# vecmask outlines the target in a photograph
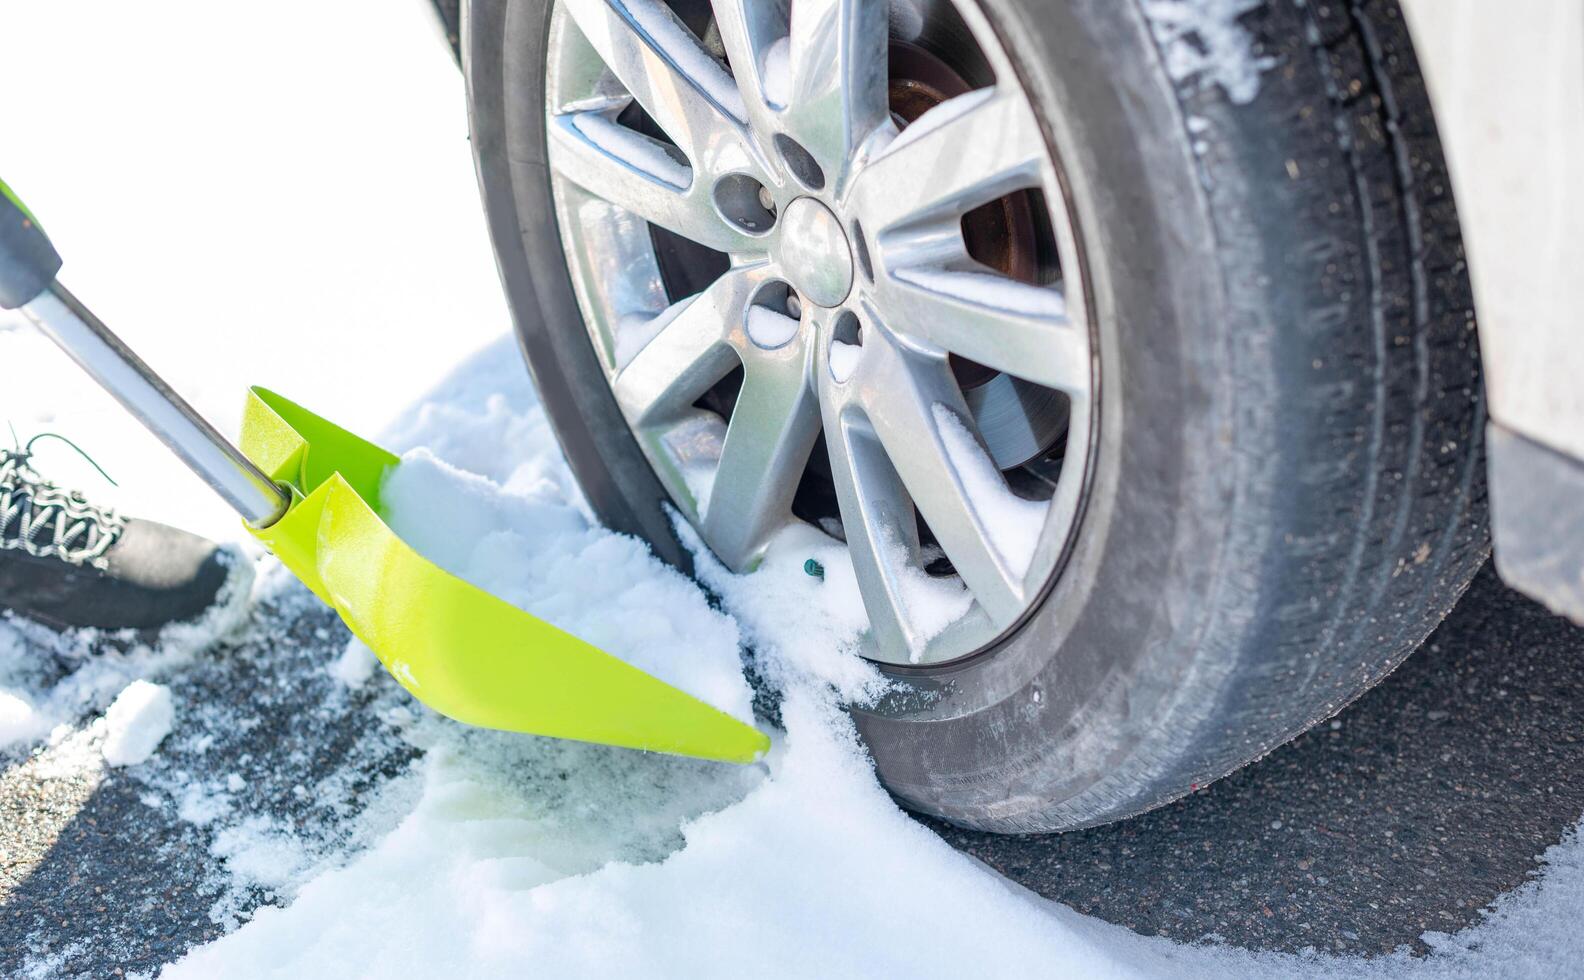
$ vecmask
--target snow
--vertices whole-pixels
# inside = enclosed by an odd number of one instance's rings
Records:
[[[290,832],[283,829],[267,818],[251,816],[242,819],[240,823],[221,829],[210,848],[211,854],[225,862],[228,873],[241,885],[266,889],[290,896],[292,887],[312,863],[312,858],[301,843]]]
[[[692,179],[691,168],[672,157],[660,142],[621,125],[605,115],[595,112],[586,111],[574,113],[566,117],[573,129],[590,143],[624,165],[680,190],[688,189]]]
[[[1026,284],[999,274],[969,270],[953,270],[914,266],[894,269],[897,278],[929,290],[973,303],[1026,316],[1057,319],[1066,315],[1065,297],[1054,287]]]
[[[786,702],[788,740],[768,777],[736,804],[685,824],[683,849],[659,862],[614,861],[580,875],[544,849],[542,820],[529,811],[500,811],[498,788],[458,772],[442,758],[429,762],[424,800],[405,822],[359,861],[307,884],[290,908],[262,912],[249,926],[193,954],[164,974],[169,978],[227,975],[246,964],[254,977],[338,977],[354,962],[362,975],[511,975],[531,963],[536,974],[551,976],[742,976],[772,972],[788,976],[921,975],[1016,975],[1035,962],[1085,976],[1124,976],[1102,945],[1080,937],[902,814],[873,781],[848,723],[825,698],[804,694]],[[903,914],[908,928],[875,928]]]
[[[172,729],[175,713],[171,692],[167,687],[139,679],[132,682],[118,695],[107,711],[105,717],[106,728],[102,751],[105,760],[109,765],[119,767],[136,765],[147,760]]]
[[[772,43],[765,52],[762,79],[762,89],[768,103],[778,108],[785,108],[790,101],[792,88],[792,73],[790,65],[790,39],[782,36]]]
[[[710,607],[707,598],[681,574],[661,563],[640,541],[591,524],[557,484],[547,479],[502,483],[446,465],[425,448],[409,452],[385,481],[380,494],[388,524],[409,544],[447,570],[739,718],[751,721],[751,693],[741,674],[736,625]]]
[[[178,813],[182,820],[199,827],[209,826],[225,815],[229,809],[229,803],[226,795],[197,782],[185,782],[179,788],[180,795],[177,801]]]
[[[686,461],[678,467],[687,488],[693,499],[695,513],[707,516],[716,478],[719,473],[719,453],[701,454],[697,457]],[[703,420],[703,424],[710,425],[715,420]]]
[[[328,669],[332,676],[348,688],[358,688],[368,681],[379,665],[374,653],[360,640],[354,637],[347,643],[339,657],[331,663]]]
[[[747,119],[746,107],[732,77],[704,48],[699,41],[676,17],[668,6],[658,0],[620,0],[617,6],[626,11],[636,25],[653,40],[657,49],[711,100],[740,122]],[[671,134],[679,139],[686,134]]]
[[[149,639],[131,631],[86,629],[58,632],[0,612],[0,751],[28,746],[87,712],[102,711],[115,697],[135,688],[135,683],[181,667],[196,655],[232,633],[245,621],[254,574],[253,565],[236,546],[226,546],[225,555],[230,570],[213,606],[195,621],[169,624]]]
[[[1260,74],[1276,65],[1276,59],[1255,53],[1253,36],[1238,22],[1240,17],[1263,6],[1264,0],[1143,0],[1143,9],[1154,37],[1161,50],[1168,74],[1177,82],[1193,82],[1201,86],[1219,85],[1234,104],[1251,103],[1258,94]]]
[[[301,643],[260,610],[298,622],[326,614],[272,560],[238,561],[238,581],[212,620],[143,645],[86,631],[59,635],[20,621],[0,621],[0,740],[63,766],[102,766],[110,702],[140,680],[164,685],[178,721],[153,756],[113,777],[137,781],[146,800],[187,823],[214,866],[212,919],[228,932],[163,970],[164,977],[740,975],[1427,978],[1514,978],[1575,973],[1583,949],[1584,847],[1576,833],[1547,853],[1544,875],[1502,899],[1480,926],[1431,941],[1429,959],[1275,955],[1141,937],[1028,894],[955,850],[900,810],[879,785],[843,705],[880,696],[885,680],[853,651],[867,624],[845,547],[809,527],[783,530],[756,571],[739,577],[700,553],[699,576],[719,603],[630,540],[593,525],[510,341],[478,213],[454,67],[434,50],[422,5],[286,0],[269,15],[213,4],[128,5],[105,1],[8,7],[6,29],[37,40],[0,60],[0,82],[51,77],[51,96],[7,106],[18,130],[47,136],[8,143],[7,172],[67,250],[69,281],[224,427],[233,429],[245,382],[264,381],[405,454],[388,487],[397,530],[451,568],[746,715],[743,656],[780,707],[774,749],[761,765],[730,766],[461,727],[416,705],[358,648],[314,631]],[[24,426],[51,425],[107,454],[123,508],[236,539],[236,523],[34,334],[0,321],[0,361],[29,364],[0,393],[5,413]],[[396,738],[415,760],[386,768],[334,761],[272,788],[261,785],[300,761],[272,738],[248,749],[272,760],[246,777],[214,759],[232,742],[259,738],[252,702],[210,703],[180,682],[200,667],[195,652],[239,630],[268,651],[277,684],[259,684],[256,699],[319,684],[326,700],[277,734],[295,739],[319,724],[365,748]],[[69,975],[83,943],[69,942],[29,962],[22,976]],[[179,254],[185,286],[174,292],[140,260]],[[292,819],[259,810],[266,789],[315,804]],[[165,207],[160,224],[143,221],[125,186],[144,186]],[[214,357],[228,342],[266,337],[244,360]],[[126,38],[173,38],[164,59]],[[359,43],[358,72],[342,72],[347,41]],[[158,147],[159,152],[103,155],[104,145]],[[178,45],[200,28],[215,44]],[[822,580],[802,571],[808,557],[825,566]],[[229,651],[200,665],[224,670]],[[390,24],[369,44],[371,21]]]
[[[647,346],[661,331],[698,298],[698,294],[694,294],[669,305],[657,314],[629,314],[621,318],[617,326],[615,342],[615,359],[617,371],[625,369],[643,348]]]
[[[768,349],[778,348],[791,341],[796,335],[800,326],[800,320],[758,305],[749,306],[746,318],[746,331],[749,337],[755,344]]]
[[[910,561],[901,541],[893,537],[888,541],[887,558],[896,572],[900,601],[908,625],[909,660],[913,663],[921,662],[929,642],[968,612],[973,603],[972,596],[960,579],[955,577],[933,577]]]
[[[862,350],[861,345],[850,344],[832,339],[829,346],[829,361],[832,377],[839,383],[845,383],[851,376],[858,364]]]
[[[689,526],[677,521],[678,532],[693,553],[699,578],[727,604],[757,654],[756,666],[779,688],[805,683],[827,688],[843,700],[858,702],[872,700],[887,689],[881,674],[869,663],[851,655],[869,624],[860,596],[848,548],[829,536],[803,523],[786,526],[772,538],[758,567],[750,576],[735,575],[713,558]],[[811,557],[824,568],[823,578],[809,575],[804,565]],[[796,631],[784,628],[786,623],[798,623]]]
[[[932,406],[932,412],[953,468],[961,479],[969,500],[993,545],[1016,578],[1020,579],[1027,575],[1049,508],[1048,502],[1024,500],[1013,493],[989,456],[955,412],[939,403]]]
[[[30,741],[44,734],[48,726],[44,725],[31,703],[15,693],[5,690],[0,690],[0,744],[10,744],[18,742]]]

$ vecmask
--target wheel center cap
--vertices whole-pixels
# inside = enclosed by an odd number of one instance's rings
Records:
[[[813,198],[800,197],[787,206],[781,217],[781,227],[777,242],[777,257],[783,271],[794,288],[808,300],[822,307],[834,307],[844,300],[851,288],[853,279],[853,261],[850,247],[839,221],[827,207]]]

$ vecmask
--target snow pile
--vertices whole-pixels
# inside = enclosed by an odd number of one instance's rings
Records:
[[[551,975],[749,971],[773,961],[794,972],[846,973],[855,962],[922,970],[993,965],[1012,970],[1035,948],[1087,970],[1103,970],[1104,957],[1050,928],[1048,916],[906,817],[879,787],[839,701],[874,696],[884,688],[878,672],[851,653],[866,624],[844,547],[808,528],[788,528],[755,574],[737,578],[701,554],[701,567],[736,619],[713,609],[700,591],[633,541],[590,525],[538,456],[557,453],[537,406],[518,381],[506,395],[416,413],[443,421],[453,449],[494,461],[493,478],[462,472],[423,450],[410,452],[383,488],[388,520],[405,538],[442,565],[747,718],[738,624],[752,636],[761,671],[784,696],[781,713],[786,729],[765,766],[734,767],[467,729],[418,710],[406,736],[426,749],[419,802],[396,829],[364,855],[299,887],[291,906],[261,909],[250,924],[176,965],[166,975],[336,975],[354,961],[369,975],[428,970],[492,975],[529,961]],[[962,904],[1007,903],[987,960],[979,939],[986,924],[957,913]],[[928,926],[877,937],[874,925],[901,900]],[[288,850],[272,851],[264,829],[243,825],[239,832],[281,868],[300,865]],[[501,465],[502,430],[518,433],[515,469]],[[823,580],[802,570],[809,556],[826,566]],[[402,438],[423,439],[422,425],[407,425]],[[493,358],[479,358],[480,372],[494,371]],[[257,875],[250,860],[237,871]]]
[[[421,448],[407,454],[380,491],[390,526],[409,544],[448,571],[739,718],[751,721],[751,693],[740,671],[737,630],[733,622],[713,609],[694,585],[655,558],[643,543],[590,524],[550,479],[503,487],[484,477],[455,469]]]
[[[1090,976],[1123,976],[1104,947],[1068,929],[900,813],[877,786],[843,716],[825,700],[798,693],[784,705],[789,737],[770,761],[773,774],[737,804],[682,825],[683,848],[662,860],[654,853],[603,861],[615,823],[645,823],[644,798],[626,800],[591,829],[565,820],[552,795],[546,815],[502,792],[502,786],[447,746],[426,758],[424,796],[408,819],[364,857],[305,886],[288,909],[262,909],[251,924],[184,959],[163,976],[336,977],[356,963],[358,975],[512,975],[530,965],[537,976],[781,975],[844,976],[876,971],[930,976],[1016,974],[1036,962]],[[570,772],[574,792],[593,792],[616,804],[615,791],[641,783],[638,768],[672,800],[703,791],[713,794],[754,777],[751,769],[710,773],[683,762],[597,754],[578,746],[570,752],[599,765],[592,777]]]
[[[8,744],[30,740],[42,734],[48,727],[42,720],[32,704],[21,696],[0,688],[0,744]]]
[[[701,294],[695,294],[672,303],[656,314],[632,313],[622,317],[617,325],[615,341],[615,367],[619,371],[627,367],[634,357],[670,323],[694,302],[700,299]]]
[[[783,108],[790,102],[792,86],[792,72],[790,64],[790,39],[785,36],[774,41],[766,50],[761,80],[761,90],[769,104],[778,108]]]
[[[851,654],[868,626],[848,548],[803,523],[786,527],[773,538],[757,570],[750,576],[737,576],[712,557],[689,526],[678,520],[675,525],[694,557],[696,573],[728,606],[756,652],[755,667],[775,689],[783,690],[802,685],[820,684],[829,687],[834,696],[855,702],[871,700],[885,691],[885,680],[871,664]],[[805,568],[810,558],[824,570],[822,576],[811,576]],[[787,623],[797,623],[796,629],[785,629]]]
[[[1577,919],[1584,908],[1584,824],[1540,856],[1544,872],[1497,902],[1480,925],[1455,934],[1427,933],[1422,938],[1435,951],[1426,965],[1408,964],[1405,957],[1397,956],[1406,975],[1414,965],[1425,976],[1479,978],[1560,976],[1565,963],[1570,969],[1578,968],[1582,952]]]
[[[121,767],[139,764],[147,760],[171,730],[174,720],[174,707],[170,689],[144,680],[137,680],[128,685],[116,698],[105,714],[106,730],[102,750],[105,761],[112,766]]]

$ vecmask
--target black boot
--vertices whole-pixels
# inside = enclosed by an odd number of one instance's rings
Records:
[[[230,572],[233,557],[204,538],[162,524],[123,517],[87,502],[79,492],[67,492],[44,480],[29,465],[29,452],[0,450],[0,608],[52,626],[152,630],[173,622],[196,619],[214,603]]]

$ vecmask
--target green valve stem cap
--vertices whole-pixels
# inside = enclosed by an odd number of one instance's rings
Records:
[[[37,220],[9,187],[0,180],[0,309],[15,309],[30,302],[43,292],[55,278],[62,265],[62,260]]]

